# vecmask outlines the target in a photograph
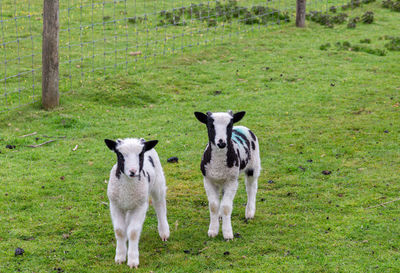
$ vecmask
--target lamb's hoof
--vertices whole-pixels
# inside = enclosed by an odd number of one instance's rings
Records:
[[[114,262],[116,262],[116,264],[120,264],[120,265],[124,263],[124,261],[121,261],[119,260]]]
[[[246,209],[245,218],[248,220],[253,219],[255,214],[255,212],[253,211],[247,211]]]
[[[165,232],[159,232],[159,235],[162,241],[167,241],[170,235],[169,231]]]
[[[232,230],[228,231],[223,232],[223,236],[224,240],[228,241],[233,240],[234,237],[233,234]]]
[[[232,234],[228,235],[224,235],[224,240],[227,241],[233,240],[234,238]]]
[[[163,241],[167,241],[169,237],[169,235],[160,235],[161,240]]]
[[[212,238],[216,237],[218,235],[218,231],[214,231],[210,230],[208,232],[208,236]]]
[[[139,265],[139,262],[137,261],[133,262],[128,262],[128,266],[131,268],[133,268],[137,269]]]
[[[126,258],[121,257],[117,257],[116,255],[115,259],[115,263],[118,264],[123,264],[126,260]]]

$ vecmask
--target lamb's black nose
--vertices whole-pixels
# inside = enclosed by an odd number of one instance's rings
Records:
[[[130,171],[130,177],[134,177],[135,176],[135,172],[134,171]]]
[[[220,139],[218,142],[217,146],[222,149],[223,148],[227,147],[226,146],[226,143],[222,141],[224,140]]]

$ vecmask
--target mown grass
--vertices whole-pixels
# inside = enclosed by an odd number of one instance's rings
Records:
[[[168,218],[172,230],[170,240],[164,244],[158,239],[155,212],[150,207],[140,242],[140,272],[209,272],[214,271],[285,272],[396,272],[400,270],[400,233],[399,202],[367,208],[399,198],[400,160],[399,134],[400,76],[400,53],[388,51],[386,56],[339,50],[333,47],[325,51],[319,49],[321,44],[348,41],[353,45],[366,38],[372,39],[369,46],[383,49],[385,41],[378,39],[384,35],[396,36],[400,14],[382,9],[372,3],[376,21],[370,25],[359,24],[356,29],[348,29],[343,24],[332,29],[308,22],[307,29],[298,29],[290,25],[256,29],[251,33],[239,35],[220,45],[185,49],[181,54],[158,59],[156,63],[140,66],[126,74],[121,70],[104,78],[89,78],[81,88],[61,97],[61,106],[53,111],[43,111],[38,104],[2,114],[0,118],[0,194],[1,227],[0,232],[0,272],[47,272],[51,271],[80,272],[129,272],[127,265],[114,265],[115,241],[108,209],[105,182],[116,159],[103,143],[104,138],[142,137],[160,140],[157,150],[163,163],[168,185]],[[235,199],[232,218],[234,233],[240,233],[240,238],[225,243],[221,235],[212,240],[207,237],[208,209],[199,166],[202,151],[207,140],[205,128],[194,119],[193,111],[223,111],[228,109],[248,111],[240,123],[252,129],[259,136],[263,170],[260,178],[255,220],[244,222],[246,195],[242,181]],[[58,140],[39,148],[28,148],[29,144],[40,143],[50,139]],[[167,164],[166,159],[171,156],[179,156],[179,164]],[[13,256],[17,246],[26,250],[22,256]],[[20,138],[30,132],[38,132],[35,136]],[[15,145],[16,149],[5,149],[6,144]],[[322,175],[323,170],[331,171],[331,175]]]

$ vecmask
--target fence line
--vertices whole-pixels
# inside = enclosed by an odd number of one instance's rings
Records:
[[[59,88],[61,95],[80,88],[84,81],[98,79],[110,73],[133,70],[144,63],[155,62],[159,56],[174,54],[184,49],[205,45],[212,45],[229,39],[234,35],[270,25],[291,22],[296,9],[296,0],[167,0],[60,0],[59,15],[60,26],[59,33]],[[2,66],[0,70],[0,113],[39,101],[41,98],[40,93],[42,66],[42,20],[43,0],[0,0],[0,22],[1,26],[0,55]],[[307,2],[307,8],[322,11],[328,10],[329,6],[343,4],[345,0],[315,0]]]

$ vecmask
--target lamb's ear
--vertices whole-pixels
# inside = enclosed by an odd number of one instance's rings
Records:
[[[240,111],[242,112],[235,113],[233,116],[233,123],[235,123],[239,121],[243,118],[246,113],[245,111]]]
[[[115,151],[116,149],[117,143],[115,141],[107,139],[104,140],[107,146],[110,150]]]
[[[194,114],[199,121],[205,124],[207,124],[207,115],[203,113],[199,112],[194,112]]]
[[[149,140],[151,141],[147,141],[143,143],[144,145],[144,152],[148,151],[152,149],[157,145],[158,141],[159,140]]]

